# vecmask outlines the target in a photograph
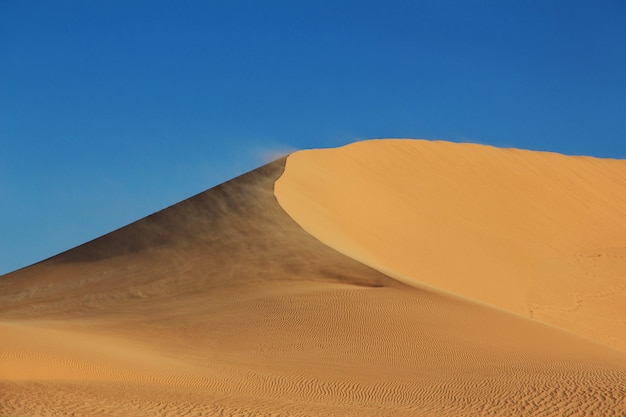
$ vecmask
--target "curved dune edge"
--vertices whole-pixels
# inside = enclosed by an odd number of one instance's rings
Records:
[[[284,173],[275,184],[275,194],[281,206],[302,227],[325,244],[357,260],[413,285],[438,289],[550,324],[626,352],[626,223],[626,161],[585,157],[573,157],[552,153],[426,140],[387,139],[358,142],[340,148],[299,151],[289,156]]]

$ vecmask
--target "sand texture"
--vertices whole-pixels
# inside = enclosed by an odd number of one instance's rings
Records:
[[[23,416],[626,416],[626,161],[600,159],[438,142],[406,140],[366,141],[336,149],[297,152],[88,243],[31,266],[0,277],[0,416]]]

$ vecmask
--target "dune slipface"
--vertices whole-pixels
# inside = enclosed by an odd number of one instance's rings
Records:
[[[0,278],[0,416],[78,416],[279,415],[396,416],[534,416],[587,415],[620,416],[626,414],[626,342],[624,336],[626,166],[624,162],[456,144],[388,140],[363,142],[339,149],[298,152],[62,254]]]

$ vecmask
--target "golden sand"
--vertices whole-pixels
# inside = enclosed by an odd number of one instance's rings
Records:
[[[245,416],[562,416],[623,416],[626,408],[626,161],[571,157],[554,154],[425,141],[387,140],[357,143],[343,148],[298,152],[86,244],[29,267],[0,277],[0,416]]]

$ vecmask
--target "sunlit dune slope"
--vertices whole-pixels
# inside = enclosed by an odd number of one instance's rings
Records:
[[[626,161],[568,156],[552,153],[497,148],[479,145],[417,140],[372,140],[353,144],[337,149],[302,151],[289,156],[285,175],[276,183],[276,195],[282,207],[306,230],[323,242],[349,256],[411,284],[437,288],[551,324],[626,351],[626,165]]]
[[[587,415],[622,416],[626,411],[626,354],[568,332],[435,288],[421,285],[420,277],[405,276],[359,254],[347,257],[342,234],[326,226],[332,241],[322,243],[298,225],[305,213],[285,212],[274,195],[275,181],[280,202],[300,200],[319,216],[324,194],[313,187],[310,193],[282,186],[298,183],[294,162],[303,153],[291,156],[284,176],[285,160],[279,160],[102,237],[30,267],[0,277],[0,416],[317,416],[540,416]],[[336,185],[346,179],[336,171]],[[389,248],[390,239],[374,251]],[[314,165],[304,161],[302,167],[311,170]],[[361,206],[352,215],[363,216]]]

